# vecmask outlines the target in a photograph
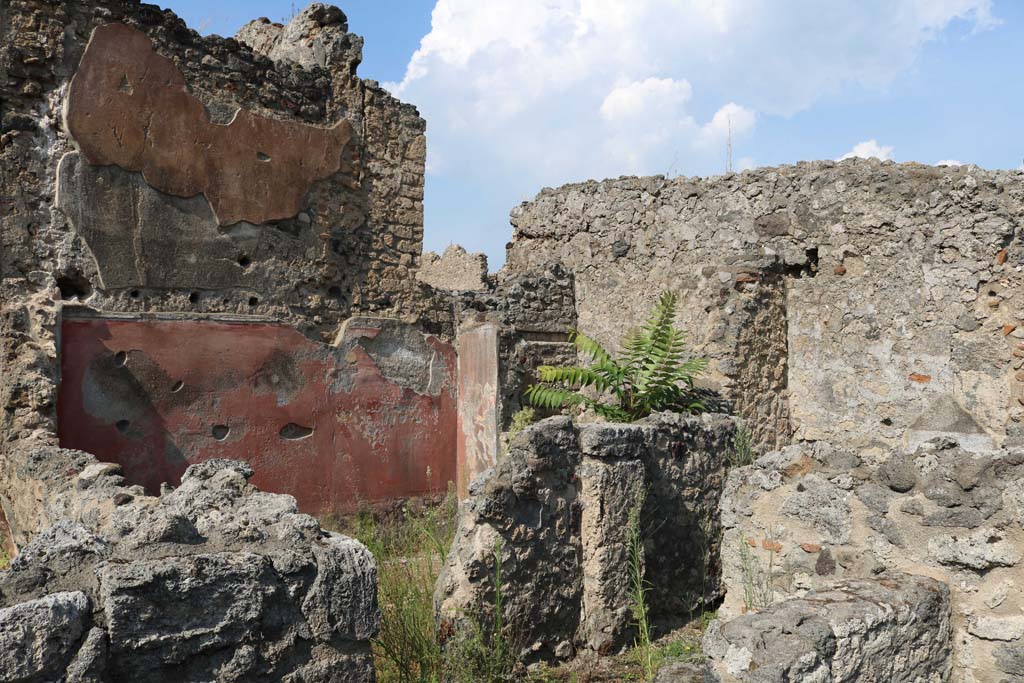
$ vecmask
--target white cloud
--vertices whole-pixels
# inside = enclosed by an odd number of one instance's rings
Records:
[[[653,115],[663,119],[681,115],[681,108],[692,96],[692,88],[686,80],[677,81],[670,78],[651,78],[633,82],[614,88],[604,99],[600,107],[600,115],[608,122],[621,122]]]
[[[891,160],[894,147],[879,145],[875,139],[871,139],[856,144],[851,151],[840,157],[839,160],[843,160],[853,158],[876,158],[880,160]]]
[[[730,136],[734,142],[743,137],[753,129],[757,115],[752,111],[734,103],[730,102],[719,109],[708,123],[704,124],[701,129],[700,142],[704,144],[723,144]]]
[[[964,165],[962,161],[947,159],[945,160],[941,160],[935,163],[936,166],[959,166]]]
[[[717,0],[438,0],[432,15],[432,27],[409,62],[403,81],[384,85],[398,96],[418,106],[427,120],[432,174],[453,186],[467,178],[480,185],[482,176],[494,177],[491,195],[506,197],[509,208],[522,194],[531,195],[543,185],[631,173],[718,173],[725,169],[725,145],[730,125],[737,158],[763,118],[800,112],[820,99],[850,88],[883,88],[913,65],[924,44],[937,38],[955,21],[977,30],[993,26],[992,0],[863,0],[854,4],[805,0]],[[468,235],[466,247],[481,247],[478,231]],[[431,195],[427,193],[428,241],[431,237]],[[504,217],[487,217],[492,224]]]

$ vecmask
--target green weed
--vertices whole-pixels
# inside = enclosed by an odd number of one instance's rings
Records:
[[[536,421],[537,417],[536,410],[532,407],[527,406],[520,409],[513,414],[510,426],[506,434],[506,445],[510,443],[515,437],[527,427]]]
[[[518,660],[515,636],[504,622],[504,591],[502,571],[502,544],[499,538],[494,547],[494,599],[488,607],[479,606],[476,614],[466,615],[461,628],[446,644],[446,680],[455,683],[502,683],[521,679],[517,670]]]
[[[650,589],[645,577],[644,546],[641,530],[640,513],[643,506],[643,497],[639,495],[629,514],[629,535],[628,544],[629,558],[630,606],[637,633],[634,644],[634,652],[644,672],[645,680],[652,680],[656,672],[654,650],[652,646],[651,629],[647,596]]]
[[[449,491],[442,504],[417,511],[405,509],[398,520],[381,521],[367,508],[348,520],[326,519],[324,525],[350,535],[365,544],[375,556],[378,568],[378,599],[381,611],[381,630],[372,645],[379,683],[440,683],[446,679],[444,654],[438,641],[433,610],[433,591],[435,582],[446,557],[456,523],[457,502],[453,491]]]
[[[753,539],[741,538],[739,547],[741,576],[744,598],[744,606],[746,611],[752,611],[764,609],[772,604],[774,600],[774,562],[775,556],[774,543],[769,535],[765,545],[768,552],[767,568],[763,568],[760,561],[753,551]]]
[[[730,467],[741,467],[751,465],[757,459],[758,455],[753,444],[753,436],[749,428],[745,422],[739,421],[737,427],[733,442],[733,450],[727,454],[729,461]]]

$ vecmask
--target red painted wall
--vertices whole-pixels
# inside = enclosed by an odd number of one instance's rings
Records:
[[[461,330],[458,339],[458,372],[459,394],[457,448],[457,475],[456,488],[460,500],[467,498],[469,485],[476,476],[497,463],[499,450],[500,428],[498,422],[498,376],[499,372],[498,349],[498,327],[493,324],[482,324],[476,327]]]
[[[455,354],[451,346],[426,336],[422,358],[399,349],[404,363],[430,374],[429,390],[402,377],[388,379],[371,356],[367,342],[383,332],[372,324],[350,325],[336,348],[312,342],[291,328],[270,324],[172,320],[82,319],[66,319],[61,326],[61,380],[58,407],[60,445],[93,453],[102,460],[120,463],[128,480],[156,493],[162,481],[177,484],[188,464],[212,458],[242,459],[254,465],[254,483],[264,490],[293,494],[304,512],[353,511],[362,503],[443,492],[456,475],[456,411]]]

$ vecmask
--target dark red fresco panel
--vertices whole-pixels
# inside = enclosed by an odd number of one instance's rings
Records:
[[[430,336],[427,341],[444,376],[439,392],[425,394],[386,378],[362,346],[336,348],[312,342],[292,328],[270,324],[162,320],[67,319],[61,326],[61,382],[58,407],[60,445],[89,452],[102,460],[122,464],[125,477],[155,494],[163,481],[176,485],[189,464],[215,458],[239,459],[251,463],[256,473],[253,482],[263,490],[295,495],[301,510],[311,513],[350,512],[364,504],[443,492],[455,476],[456,448],[455,353],[451,347]]]

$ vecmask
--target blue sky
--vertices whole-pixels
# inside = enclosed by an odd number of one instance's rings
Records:
[[[1020,87],[1024,55],[1024,2],[983,0],[627,0],[339,0],[352,30],[366,38],[361,76],[377,80],[420,109],[428,123],[428,171],[425,206],[425,248],[439,251],[452,242],[488,254],[492,270],[500,266],[511,231],[508,210],[546,186],[625,174],[714,175],[726,170],[726,140],[731,129],[734,169],[856,154],[927,163],[954,161],[992,168],[1018,168],[1024,161],[1024,88]],[[266,16],[279,22],[292,12],[292,2],[164,0],[199,32],[229,35],[251,18]]]

